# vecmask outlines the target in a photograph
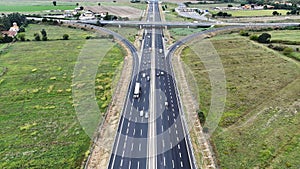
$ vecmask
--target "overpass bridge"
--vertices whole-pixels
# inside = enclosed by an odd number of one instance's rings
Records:
[[[90,24],[102,26],[108,26],[129,27],[137,27],[141,28],[139,29],[152,27],[153,28],[207,28],[215,26],[243,26],[247,27],[247,26],[251,27],[260,26],[280,26],[278,27],[285,26],[299,26],[300,24],[295,22],[291,23],[238,23],[218,22],[201,22],[197,23],[189,22],[167,22],[159,21],[161,22],[156,22],[150,21],[152,22],[144,21],[110,21],[90,20],[86,20],[84,21],[77,21],[77,22],[86,24]]]

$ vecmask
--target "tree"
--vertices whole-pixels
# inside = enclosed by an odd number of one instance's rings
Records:
[[[277,11],[273,11],[272,15],[273,13],[273,16],[277,15],[278,17],[279,13]]]
[[[233,5],[232,4],[228,4],[228,7],[233,7]]]
[[[12,26],[13,22],[16,22],[19,27],[22,26],[27,26],[27,23],[26,16],[22,14],[18,13],[10,13],[12,14],[4,15],[0,16],[0,24],[1,29],[6,30],[10,30],[8,29]]]
[[[63,36],[63,40],[68,40],[69,39],[69,35],[68,34],[64,34]]]
[[[47,41],[47,34],[45,30],[46,29],[42,29],[41,33],[42,35],[42,39],[43,41]]]
[[[76,3],[76,6],[79,6],[79,3]]]
[[[79,7],[81,11],[82,10],[85,8],[82,6]]]
[[[267,33],[262,33],[258,38],[258,42],[263,43],[269,43],[271,38],[271,35]]]
[[[57,3],[58,2],[54,1],[52,2],[55,7],[57,4]]]
[[[98,3],[98,6],[101,6],[101,3]]]

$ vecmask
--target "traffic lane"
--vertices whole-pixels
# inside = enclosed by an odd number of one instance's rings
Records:
[[[191,168],[191,166],[189,162],[188,154],[186,153],[187,151],[185,148],[185,140],[182,140],[179,144],[172,146],[174,145],[170,145],[173,147],[164,153],[158,154],[157,159],[157,169],[187,169]]]
[[[181,127],[181,120],[182,119],[178,118],[179,114],[179,110],[177,102],[177,98],[173,100],[175,93],[175,88],[173,83],[174,83],[172,76],[171,76],[165,72],[166,75],[168,80],[167,82],[168,84],[168,93],[166,90],[166,86],[165,79],[164,77],[160,78],[160,82],[159,82],[161,90],[165,90],[165,94],[168,95],[167,97],[171,103],[171,108],[173,112],[173,116],[170,118],[169,116],[164,118],[163,116],[165,113],[162,114],[162,116],[161,120],[158,120],[158,126],[162,126],[156,132],[160,133],[168,129],[173,125],[175,121],[180,121],[180,123],[176,126],[180,126],[179,129],[182,129],[178,131],[176,130],[171,131],[170,135],[165,135],[164,133],[164,136],[168,137],[170,136],[171,138],[167,140],[175,140],[180,141],[182,138],[184,142],[184,145],[181,145],[182,149],[186,150],[186,143],[185,145],[184,132],[182,131],[183,127],[182,125]],[[189,160],[190,159],[183,156],[181,151],[180,153],[181,156],[184,160],[177,164],[172,161],[172,166],[176,167],[181,168],[184,166],[186,167],[186,166],[190,167]],[[173,155],[169,156],[167,156],[171,159],[178,158],[174,156],[178,153],[174,152],[173,151]],[[165,63],[163,63],[162,66],[163,67],[167,69],[167,67]],[[168,121],[163,121],[163,119],[168,119]],[[164,124],[168,124],[168,126],[164,126]],[[174,131],[177,135],[177,136],[174,135]],[[183,136],[178,136],[179,133]],[[158,57],[158,64],[160,59]],[[185,154],[187,155],[186,151],[185,151],[184,155]],[[174,161],[178,161],[180,159],[178,159]],[[163,70],[159,70],[160,72]],[[164,62],[163,60],[161,61]]]
[[[134,169],[144,169],[146,168],[146,164],[147,160],[146,158],[122,158],[122,157],[117,155],[115,161],[116,165],[112,166],[109,166],[109,168],[114,169],[118,169],[122,168],[127,169],[131,168]]]
[[[147,123],[133,123],[130,127],[130,121],[132,120],[127,120],[131,118],[134,119],[132,116],[136,115],[138,113],[133,114],[132,111],[136,109],[138,110],[140,105],[141,106],[141,107],[148,106],[149,108],[149,105],[145,103],[144,103],[141,105],[139,103],[140,100],[136,101],[137,100],[132,100],[133,104],[130,106],[126,106],[126,109],[124,115],[125,113],[126,117],[121,117],[121,119],[122,123],[119,123],[117,138],[116,140],[119,140],[117,144],[115,144],[114,148],[117,152],[116,154],[124,153],[125,152],[121,145],[118,144],[123,143],[125,143],[123,145],[124,147],[127,143],[128,141],[124,139],[129,137],[124,136],[131,133],[132,133],[132,135],[132,136],[137,137],[144,137],[144,139],[147,135],[148,128]],[[149,101],[147,96],[147,91],[144,96],[144,102],[146,101],[150,102]],[[133,91],[131,91],[129,95],[130,95],[129,98],[133,98]],[[140,134],[133,134],[136,131],[140,131]],[[134,81],[133,81],[135,85],[137,77],[134,79],[133,77]],[[130,101],[125,104],[130,105]],[[147,88],[149,88],[150,87],[145,87],[145,92]],[[111,159],[113,159],[115,155],[114,156],[113,154]],[[143,149],[146,153],[146,149],[144,148]],[[146,147],[145,145],[141,147]],[[133,151],[131,150],[130,152],[132,153]],[[136,117],[135,117],[136,120],[138,118]],[[135,105],[135,104],[139,104],[139,105]],[[135,109],[132,108],[134,107]],[[120,132],[121,129],[121,134]],[[145,143],[147,142],[142,142]],[[141,142],[140,145],[142,144]],[[129,113],[129,117],[128,115]],[[121,126],[122,124],[122,128]],[[127,128],[126,126],[127,124]]]

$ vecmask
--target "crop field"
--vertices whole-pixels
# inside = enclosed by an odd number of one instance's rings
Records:
[[[39,12],[47,10],[70,10],[75,8],[77,2],[79,5],[86,6],[98,6],[99,1],[73,1],[69,0],[61,1],[57,1],[57,6],[53,6],[52,1],[40,0],[22,0],[22,2],[21,2],[17,0],[14,0],[10,1],[0,1],[0,12]],[[128,6],[142,10],[145,10],[147,5],[146,3],[131,3],[128,1],[118,1],[115,3],[111,1],[100,1],[101,6]]]
[[[272,31],[266,32],[272,35],[272,40],[281,40],[296,41],[300,42],[300,36],[299,31],[283,30],[276,30]]]
[[[84,48],[87,41],[85,36],[96,36],[95,34],[80,30],[54,26],[40,25],[31,25],[27,28],[26,37],[31,40],[33,33],[44,29],[47,31],[49,41],[39,41],[17,42],[10,46],[6,52],[0,55],[0,91],[0,125],[2,128],[0,132],[0,168],[80,168],[83,160],[88,154],[91,141],[80,125],[75,112],[72,94],[72,83],[74,66],[79,55]],[[96,75],[95,90],[97,101],[102,116],[107,108],[112,96],[112,88],[117,72],[122,64],[124,53],[123,49],[116,44],[102,59]],[[70,34],[70,40],[55,40],[61,38],[64,33]],[[103,39],[96,39],[97,44],[103,41]],[[94,53],[100,52],[101,46]],[[4,75],[1,71],[5,71]]]
[[[277,11],[277,12],[282,14],[283,15],[287,15],[285,14],[289,11],[287,10],[227,10],[226,12],[230,13],[234,17],[244,17],[251,16],[249,17],[254,16],[273,16],[273,11]]]
[[[300,125],[300,102],[299,98],[300,78],[300,63],[262,45],[258,44],[236,34],[227,34],[214,37],[209,40],[218,53],[222,62],[225,71],[227,95],[225,109],[217,130],[213,133],[212,140],[221,168],[299,168],[300,133],[299,129]],[[201,60],[199,56],[208,54],[207,44],[199,42],[184,49],[182,53],[182,60],[187,64],[195,78],[198,85],[200,99],[199,100],[200,108],[206,115],[209,110],[211,85],[208,74],[210,70],[206,70],[203,63],[209,63],[205,60]]]
[[[1,5],[0,8],[0,12],[39,12],[47,10],[68,10],[73,9],[77,6],[73,5],[63,5],[59,6],[47,5],[32,5],[20,6],[16,5],[12,6],[6,5]]]

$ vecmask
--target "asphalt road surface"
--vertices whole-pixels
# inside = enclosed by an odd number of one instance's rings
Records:
[[[139,64],[133,68],[138,72],[132,76],[132,80],[127,95],[127,99],[122,112],[108,168],[111,169],[142,169],[151,168],[165,169],[182,168],[186,169],[191,168],[196,168],[194,161],[191,145],[186,130],[183,120],[180,105],[180,101],[177,90],[171,65],[170,60],[166,58],[164,50],[163,33],[161,29],[152,28],[148,28],[144,30],[142,46],[142,53],[138,60]],[[148,9],[147,21],[159,22],[161,19],[157,2],[149,2]],[[135,85],[138,81],[141,85],[141,94],[139,98],[134,98],[133,96]],[[147,113],[149,117],[145,117]]]

